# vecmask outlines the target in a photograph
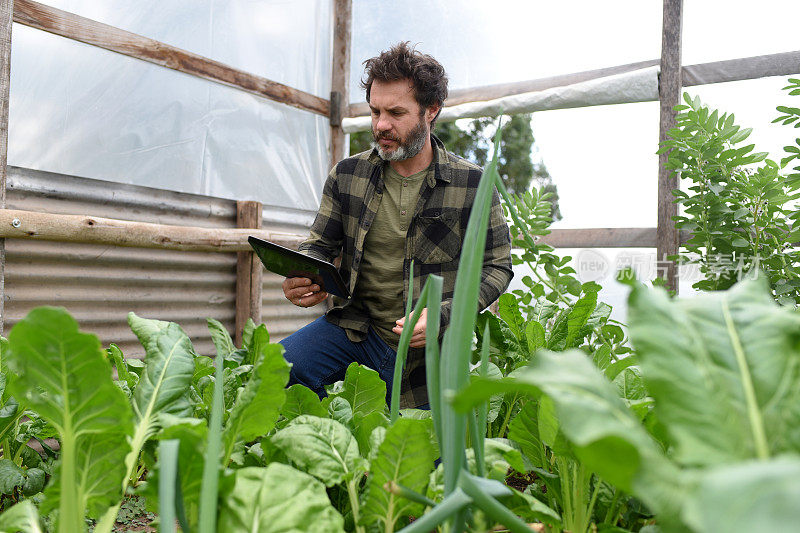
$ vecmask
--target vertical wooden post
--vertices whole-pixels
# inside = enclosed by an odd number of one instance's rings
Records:
[[[13,15],[13,0],[0,0],[0,209],[6,209],[6,189],[7,167],[9,106],[10,82],[11,39]],[[0,335],[4,335],[5,311],[5,288],[4,281],[5,259],[5,239],[0,239]]]
[[[663,0],[663,20],[659,88],[660,113],[659,142],[665,141],[667,131],[676,125],[673,107],[679,103],[682,83],[681,75],[682,37],[682,12],[683,0]],[[667,256],[677,254],[679,246],[679,233],[673,220],[677,213],[677,204],[674,203],[671,191],[678,188],[678,176],[666,168],[667,154],[660,154],[659,159],[658,189],[657,255],[656,262],[659,273],[665,276],[669,287],[677,292],[678,288],[677,268],[675,262],[666,260]]]
[[[341,127],[342,118],[348,114],[349,100],[349,79],[351,52],[352,0],[334,0],[333,7],[334,11],[333,30],[332,77],[330,105],[330,124],[331,128],[330,163],[331,167],[345,157],[345,144],[346,136]]]
[[[237,346],[241,346],[243,328],[248,318],[252,318],[256,324],[260,324],[261,320],[262,286],[262,264],[255,256],[253,252],[237,252],[236,304],[235,327],[235,341]],[[263,207],[260,202],[252,201],[237,201],[237,228],[261,228]]]

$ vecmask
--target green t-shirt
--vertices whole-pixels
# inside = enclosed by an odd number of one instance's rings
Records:
[[[378,210],[365,239],[363,256],[352,302],[369,316],[372,327],[391,346],[396,349],[399,341],[399,336],[391,330],[396,326],[395,321],[404,316],[403,288],[404,282],[403,267],[405,256],[407,232],[419,198],[420,190],[431,167],[408,177],[404,177],[387,164],[383,169],[384,190]]]

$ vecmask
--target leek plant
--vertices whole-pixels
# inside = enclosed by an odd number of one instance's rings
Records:
[[[512,492],[500,482],[473,475],[467,469],[466,436],[469,425],[473,436],[477,436],[485,422],[485,416],[455,412],[449,399],[469,384],[469,367],[471,355],[472,334],[475,324],[483,259],[493,188],[502,188],[502,182],[497,171],[499,142],[502,131],[499,127],[495,137],[493,158],[484,171],[479,185],[464,240],[474,244],[462,253],[456,280],[450,324],[444,335],[440,353],[438,341],[439,307],[436,303],[441,301],[441,279],[433,275],[427,280],[413,312],[407,307],[408,320],[399,344],[395,372],[395,386],[392,391],[391,414],[393,421],[397,417],[399,401],[399,379],[413,328],[427,304],[428,310],[426,337],[426,363],[428,394],[436,434],[439,440],[444,471],[444,498],[427,513],[402,530],[408,533],[426,532],[446,522],[450,532],[466,531],[468,511],[479,509],[491,519],[502,524],[512,531],[532,531],[522,520],[496,499]],[[483,457],[484,438],[472,437],[472,444],[476,457]],[[417,499],[424,501],[420,494]]]

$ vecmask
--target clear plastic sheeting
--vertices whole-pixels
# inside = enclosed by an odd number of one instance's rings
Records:
[[[316,210],[328,168],[329,125],[326,118],[195,77],[16,24],[13,33],[8,164],[60,173],[238,200],[256,200],[268,205]],[[48,5],[170,44],[286,85],[326,98],[330,93],[331,5],[330,0],[263,0],[188,0],[173,2],[106,0],[47,0]]]
[[[658,99],[658,66],[626,73],[599,78],[562,87],[558,87],[542,91],[513,95],[487,101],[472,102],[443,108],[439,120],[444,121],[452,121],[462,118],[474,118],[507,114],[529,113],[539,111],[650,101]],[[369,130],[371,126],[371,117],[358,117],[343,120],[343,129],[348,133],[358,131]]]
[[[488,2],[481,0],[454,1],[450,0],[405,0],[401,2],[375,2],[371,0],[353,0],[353,33],[350,102],[364,102],[364,92],[359,86],[364,60],[380,53],[399,41],[409,41],[421,51],[432,55],[445,67],[450,80],[450,90],[536,79],[660,58],[662,3],[637,0],[554,2],[523,0],[503,0]]]

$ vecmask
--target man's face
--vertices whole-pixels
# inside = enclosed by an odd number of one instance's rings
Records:
[[[398,161],[412,158],[422,150],[430,134],[430,122],[435,114],[428,108],[422,112],[414,97],[413,88],[408,80],[385,82],[375,80],[370,91],[370,104],[374,142],[373,146],[383,160]]]

